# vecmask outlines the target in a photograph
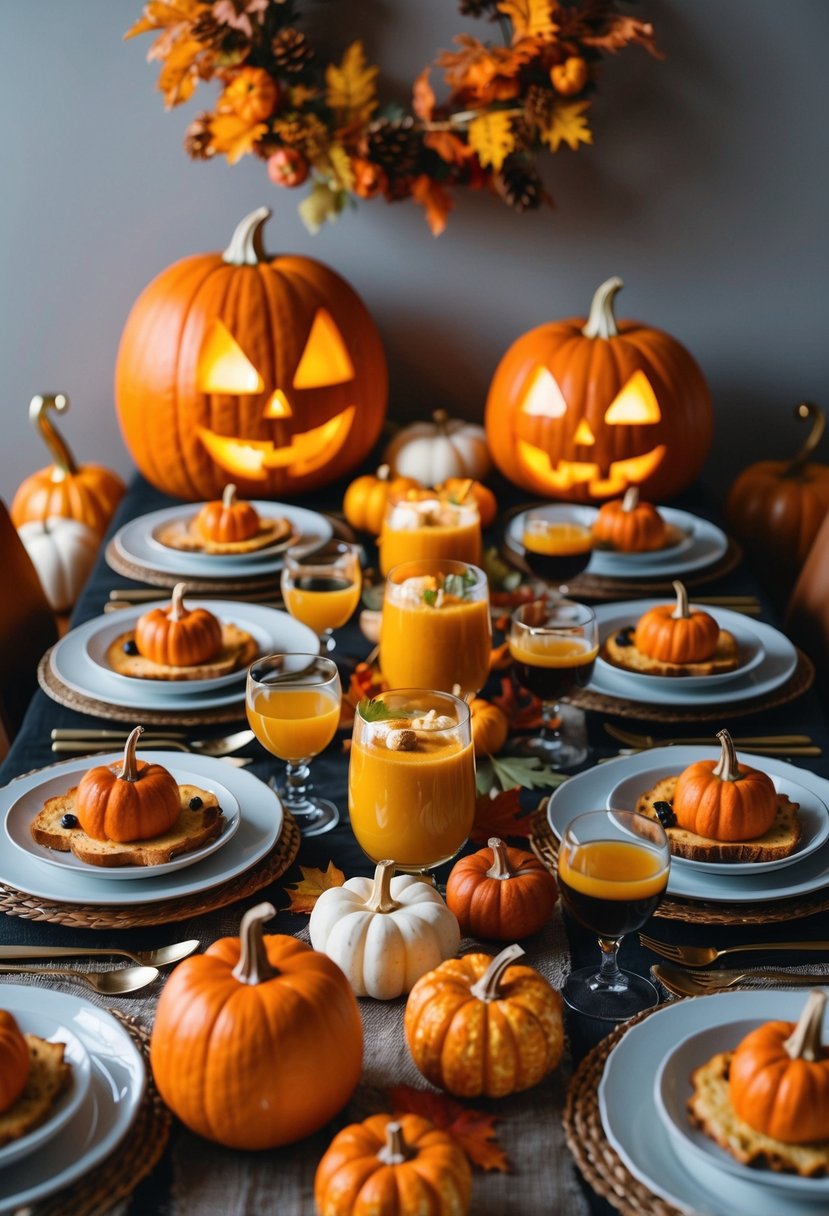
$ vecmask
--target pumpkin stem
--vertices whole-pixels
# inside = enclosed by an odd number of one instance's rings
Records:
[[[732,782],[736,781],[741,777],[733,741],[728,731],[724,729],[716,734],[721,743],[721,756],[713,770],[713,775],[723,781]]]
[[[505,948],[498,955],[493,958],[482,977],[470,988],[470,994],[477,999],[487,1002],[499,999],[501,994],[500,986],[503,975],[507,968],[526,952],[516,943]]]
[[[402,1164],[416,1155],[404,1140],[401,1125],[393,1120],[386,1125],[386,1143],[377,1153],[377,1159],[386,1165],[397,1165]]]
[[[506,880],[512,877],[512,872],[510,868],[506,844],[500,838],[494,837],[489,839],[487,843],[493,854],[493,861],[491,866],[486,872],[486,877],[499,880]]]
[[[627,490],[624,495],[621,506],[621,510],[626,513],[632,512],[637,508],[639,501],[639,490],[637,485],[631,485]]]
[[[821,1030],[824,1008],[827,998],[824,992],[814,988],[810,994],[806,1005],[791,1036],[782,1044],[790,1058],[814,1062],[822,1060],[824,1055],[821,1038]]]
[[[388,913],[397,910],[401,905],[391,896],[390,888],[391,880],[395,872],[395,862],[391,860],[382,860],[376,865],[373,889],[365,906],[370,912]]]
[[[271,210],[265,206],[252,212],[239,223],[222,258],[225,263],[237,266],[248,265],[255,266],[263,262],[270,260],[264,249],[262,231],[264,225],[271,214]]]
[[[180,582],[175,585],[172,594],[171,604],[167,614],[168,619],[172,621],[180,621],[187,613],[183,600],[184,593],[186,589],[186,583]]]
[[[615,337],[618,333],[613,307],[615,296],[623,286],[623,281],[618,277],[614,276],[603,283],[598,287],[593,297],[588,318],[582,330],[582,334],[588,338],[599,338],[606,339]]]
[[[222,505],[224,509],[231,509],[236,501],[237,490],[235,484],[229,482],[225,487],[222,496]]]
[[[66,442],[46,414],[47,410],[52,409],[61,414],[69,408],[69,399],[64,393],[50,395],[37,395],[31,399],[29,407],[29,418],[33,425],[39,430],[42,437],[54,459],[55,467],[51,475],[52,481],[59,482],[78,473],[78,467]]]
[[[435,424],[440,430],[444,431],[449,420],[448,412],[444,409],[440,408],[441,409],[434,410],[432,416]]]
[[[825,427],[825,417],[821,409],[813,403],[803,402],[795,407],[795,416],[804,419],[811,418],[812,424],[810,432],[804,444],[782,472],[782,478],[794,478],[800,475],[809,458],[822,438]]]
[[[263,937],[262,924],[275,915],[275,908],[269,902],[262,902],[247,910],[243,917],[240,928],[240,938],[241,952],[239,961],[232,972],[233,977],[242,984],[256,985],[267,981],[280,974],[269,961]]]
[[[125,743],[122,767],[121,771],[118,775],[120,779],[130,782],[136,782],[139,778],[139,773],[136,755],[136,749],[138,738],[144,731],[143,726],[138,725],[130,733]]]
[[[389,480],[391,471],[389,464],[385,463],[379,466],[376,471],[376,476],[378,480],[384,482]]]
[[[671,615],[671,620],[688,619],[690,615],[687,589],[681,581],[675,580],[672,585],[677,597],[676,607]]]

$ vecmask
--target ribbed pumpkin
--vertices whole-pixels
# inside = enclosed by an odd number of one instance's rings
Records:
[[[469,703],[473,745],[476,756],[493,755],[498,753],[506,742],[509,732],[509,718],[499,707],[484,699],[475,697]]]
[[[389,499],[404,495],[408,491],[422,488],[420,482],[413,478],[405,477],[391,477],[389,465],[383,464],[377,469],[376,474],[365,474],[355,479],[347,488],[343,503],[343,512],[347,521],[355,528],[376,535],[380,533]]]
[[[150,610],[137,619],[135,630],[135,642],[140,654],[153,662],[173,666],[194,666],[212,660],[222,650],[222,628],[218,619],[205,608],[186,609],[183,599],[186,583],[177,583],[173,591],[170,605]]]
[[[666,537],[666,524],[653,504],[641,502],[638,487],[632,486],[626,492],[623,498],[603,504],[600,508],[592,529],[594,540],[609,545],[622,552],[644,552],[657,550],[664,546]]]
[[[542,928],[551,915],[557,899],[556,880],[534,855],[524,850],[509,847],[496,836],[488,841],[487,848],[462,858],[454,866],[447,881],[446,896],[447,905],[457,918],[464,933],[483,939],[513,940],[527,936]]]
[[[230,482],[224,489],[220,500],[214,500],[205,504],[198,513],[195,526],[201,536],[210,541],[221,543],[232,543],[244,541],[256,535],[259,529],[259,514],[249,502],[239,500],[236,495],[236,486]]]
[[[711,443],[713,416],[710,394],[700,368],[689,352],[666,332],[632,321],[615,322],[612,303],[623,282],[612,277],[596,290],[589,317],[544,324],[519,337],[500,360],[489,390],[485,418],[488,443],[496,463],[508,479],[538,495],[575,501],[601,500],[622,494],[635,483],[648,498],[658,501],[678,494],[697,478]]]
[[[694,610],[689,609],[687,590],[680,581],[674,581],[673,585],[676,595],[676,603],[656,606],[645,612],[636,625],[634,641],[638,650],[655,660],[679,664],[703,661],[713,655],[717,647],[720,631],[716,620],[709,614],[698,609]]]
[[[243,497],[276,498],[306,492],[350,471],[368,453],[379,436],[386,410],[387,370],[379,334],[362,300],[340,276],[320,262],[301,256],[268,256],[262,246],[262,228],[270,212],[263,207],[242,220],[225,252],[189,256],[161,273],[142,293],[128,317],[118,353],[115,380],[116,403],[124,438],[140,471],[160,490],[190,500],[217,498],[228,481],[234,481]]]
[[[182,813],[178,785],[171,773],[161,765],[139,762],[136,757],[137,742],[144,729],[137,725],[126,739],[122,763],[109,766],[97,766],[87,771],[80,780],[75,797],[75,809],[80,826],[93,839],[126,842],[150,839],[167,831]]]
[[[181,962],[166,982],[157,1010],[151,1041],[151,1063],[155,1082],[164,1101],[191,1130],[230,1148],[265,1149],[299,1140],[320,1128],[344,1107],[359,1080],[362,1063],[362,1027],[357,1002],[343,974],[331,960],[289,935],[262,936],[262,924],[276,914],[272,904],[262,903],[244,913],[239,938],[222,938],[201,954]]]
[[[0,1009],[0,1113],[9,1109],[19,1098],[26,1086],[30,1069],[30,1054],[28,1045],[13,1015],[7,1011]]]
[[[698,761],[686,768],[678,777],[673,798],[673,810],[679,827],[714,840],[735,842],[753,839],[763,835],[771,826],[776,816],[778,804],[775,786],[766,772],[738,764],[733,742],[727,730],[720,730],[717,736],[721,743],[720,759]]]
[[[444,408],[432,411],[432,420],[414,422],[402,428],[391,440],[384,451],[384,458],[394,474],[416,478],[425,485],[437,485],[451,478],[483,478],[491,471],[492,463],[484,430],[481,426],[450,417]]]

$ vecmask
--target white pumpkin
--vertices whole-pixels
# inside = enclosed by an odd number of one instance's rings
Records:
[[[76,520],[51,516],[45,521],[30,521],[21,525],[17,530],[36,570],[50,605],[55,612],[63,612],[71,608],[87,579],[95,562],[100,541],[100,535],[86,524]]]
[[[384,453],[384,459],[394,475],[414,478],[429,486],[435,486],[450,478],[472,478],[480,481],[487,476],[492,466],[484,428],[458,419],[450,419],[445,410],[435,410],[432,422],[418,422],[404,428],[391,440]]]
[[[411,875],[394,876],[394,861],[381,861],[377,866],[373,880],[363,877],[350,878],[344,885],[323,891],[310,916],[310,937],[313,948],[328,955],[344,972],[356,994],[386,1000],[408,993],[420,977],[457,953],[461,941],[458,922],[437,891],[426,882]]]

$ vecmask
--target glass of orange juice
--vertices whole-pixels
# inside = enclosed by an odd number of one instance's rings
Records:
[[[392,688],[415,687],[436,689],[468,696],[480,691],[488,677],[491,653],[491,627],[487,578],[483,571],[471,564],[445,559],[424,559],[404,563],[391,570],[387,578],[380,630],[380,665],[385,680]]]
[[[279,793],[284,805],[295,817],[303,835],[317,835],[332,829],[339,820],[339,811],[334,804],[315,795],[310,780],[309,764],[311,759],[324,750],[333,739],[339,723],[341,699],[341,687],[336,664],[327,657],[301,654],[272,654],[259,659],[248,669],[246,689],[246,710],[249,723],[259,741],[268,752],[286,762],[285,781],[278,786],[272,777],[270,783]]]
[[[405,689],[387,692],[359,703],[355,715],[348,781],[350,825],[360,846],[373,862],[392,858],[399,870],[418,873],[450,860],[466,841],[472,826],[476,800],[474,752],[472,746],[470,712],[466,703],[453,695],[431,690]]]
[[[333,631],[348,621],[359,603],[362,584],[359,546],[335,540],[320,546],[295,546],[286,550],[281,578],[281,590],[289,613],[319,634],[327,651],[334,648]]]
[[[562,592],[566,589],[566,584],[586,569],[592,556],[593,542],[592,529],[583,507],[566,504],[554,504],[530,509],[525,513],[522,530],[523,557],[528,567],[538,578]]]
[[[480,516],[476,502],[469,497],[460,502],[448,497],[435,494],[427,497],[403,496],[392,496],[388,503],[379,539],[380,570],[385,576],[396,566],[407,561],[423,558],[448,558],[480,565],[482,558],[482,537]]]
[[[617,955],[623,936],[641,929],[656,908],[667,886],[670,868],[670,846],[661,824],[633,811],[608,809],[586,812],[575,817],[566,828],[558,850],[558,885],[566,909],[586,928],[597,935],[602,953],[600,969],[589,967],[570,972],[561,993],[571,1007],[591,1017],[615,1022],[659,1003],[659,993],[647,979],[619,969]]]

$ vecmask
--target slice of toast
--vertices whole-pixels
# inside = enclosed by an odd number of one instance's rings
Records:
[[[802,832],[798,815],[799,804],[791,802],[785,794],[778,793],[778,808],[775,820],[766,833],[754,839],[740,842],[726,842],[710,839],[677,826],[665,828],[673,855],[690,860],[709,862],[753,862],[777,860],[791,855],[797,847]],[[652,819],[658,818],[654,808],[656,802],[672,803],[677,777],[672,775],[664,778],[650,790],[642,794],[636,803],[636,811]]]
[[[31,824],[32,839],[40,846],[62,852],[71,852],[83,862],[100,867],[151,866],[165,863],[184,853],[191,852],[219,836],[223,828],[224,821],[215,793],[182,783],[179,788],[182,809],[178,820],[166,833],[147,840],[131,842],[99,841],[88,836],[80,826],[68,828],[61,826],[61,818],[68,813],[75,814],[76,786],[65,794],[48,799]],[[196,797],[202,800],[202,806],[192,810],[188,804]]]
[[[106,650],[105,659],[114,672],[133,678],[168,681],[185,681],[210,679],[246,668],[258,655],[258,645],[250,633],[226,621],[222,626],[222,649],[216,657],[208,662],[189,666],[176,666],[156,663],[139,654],[127,654],[124,649],[125,642],[134,642],[135,634],[134,629],[116,637]]]
[[[25,1034],[30,1056],[30,1070],[26,1085],[22,1093],[12,1106],[0,1113],[0,1147],[24,1136],[42,1124],[48,1117],[58,1097],[68,1085],[71,1074],[71,1065],[64,1060],[65,1044],[61,1042],[50,1042],[31,1034]]]
[[[245,554],[291,539],[294,531],[293,526],[286,517],[260,517],[258,532],[248,540],[232,542],[215,542],[203,536],[197,526],[197,515],[188,522],[177,520],[159,527],[153,533],[155,539],[161,544],[180,551],[222,555]]]
[[[785,1143],[755,1130],[738,1118],[732,1107],[729,1090],[729,1068],[733,1052],[721,1052],[693,1072],[691,1079],[695,1091],[687,1103],[690,1121],[741,1163],[754,1167],[765,1167],[778,1172],[796,1173],[805,1177],[819,1177],[829,1173],[829,1140],[800,1144]]]
[[[633,634],[629,633],[630,642],[626,644],[618,641],[627,632],[623,630],[615,633],[605,640],[600,649],[600,656],[615,666],[640,674],[677,677],[711,675],[733,670],[740,666],[741,657],[738,645],[733,635],[724,630],[720,631],[716,651],[708,660],[691,663],[671,663],[650,658],[639,650],[633,641]]]

